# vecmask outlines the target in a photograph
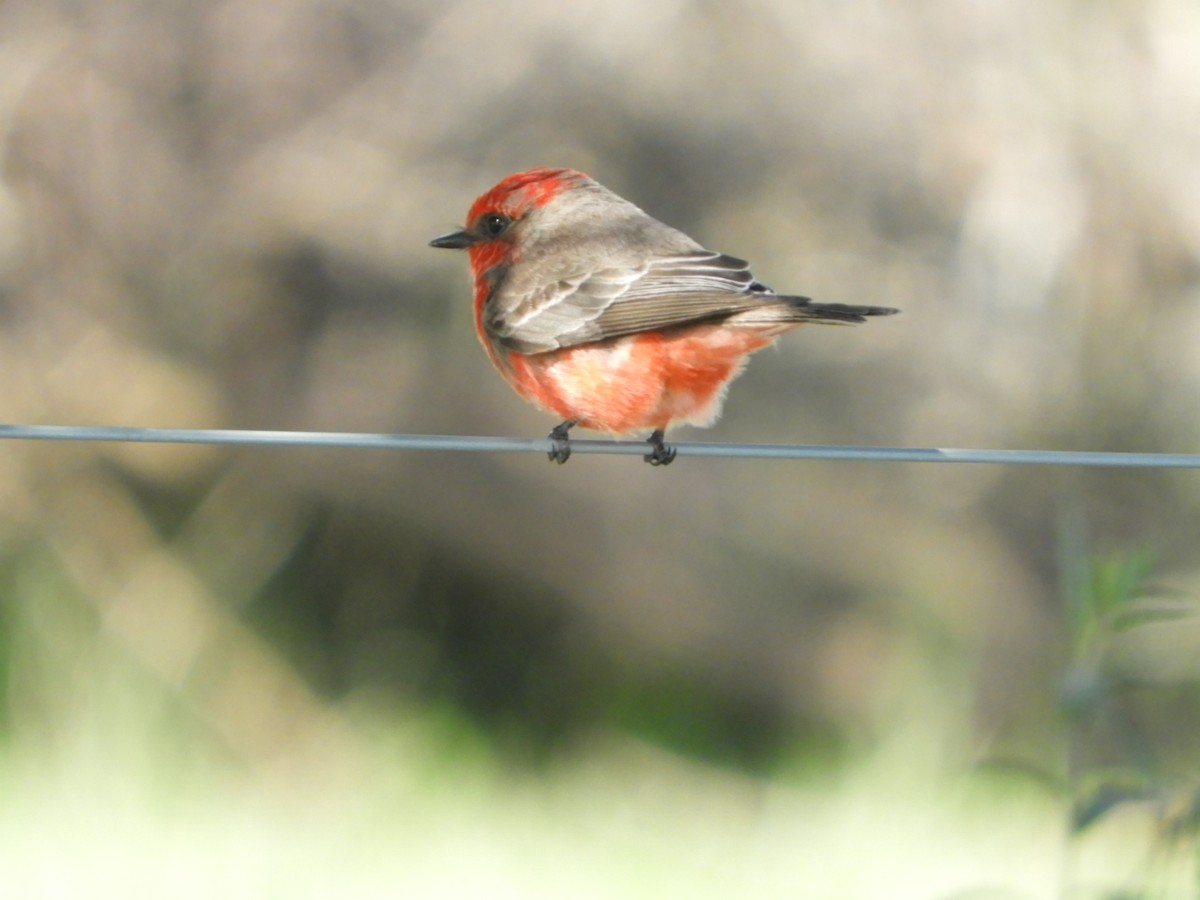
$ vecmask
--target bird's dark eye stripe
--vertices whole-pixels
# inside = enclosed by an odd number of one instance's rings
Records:
[[[487,237],[494,237],[499,236],[512,221],[509,217],[499,213],[489,213],[482,216],[479,220],[477,226],[478,230]]]

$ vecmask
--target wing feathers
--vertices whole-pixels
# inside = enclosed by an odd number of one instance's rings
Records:
[[[722,254],[702,252],[654,259],[634,267],[602,269],[558,281],[520,299],[505,297],[501,283],[485,309],[484,322],[490,336],[517,352],[532,354],[644,331],[660,330],[707,321],[723,321],[743,326],[807,322],[848,324],[864,322],[865,317],[895,313],[894,308],[815,303],[807,298],[777,295],[755,280],[745,261]]]

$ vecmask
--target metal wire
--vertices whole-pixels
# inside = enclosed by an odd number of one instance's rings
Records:
[[[548,452],[552,446],[550,440],[496,437],[320,432],[0,424],[0,440],[250,445],[457,452]],[[670,444],[683,456],[772,459],[815,459],[861,461],[1165,468],[1200,468],[1200,454],[1099,452],[1087,451],[923,448],[686,442]],[[581,439],[571,439],[572,452],[582,454],[644,455],[648,450],[646,442]]]

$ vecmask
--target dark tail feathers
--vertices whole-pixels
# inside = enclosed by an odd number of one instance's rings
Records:
[[[778,297],[790,305],[797,314],[798,319],[834,324],[853,324],[865,322],[868,317],[893,315],[899,313],[900,309],[878,306],[868,306],[833,303],[819,303],[804,297]]]

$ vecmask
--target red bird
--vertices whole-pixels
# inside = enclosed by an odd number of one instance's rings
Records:
[[[664,432],[674,424],[710,425],[719,415],[727,385],[744,370],[748,356],[803,323],[851,324],[898,311],[887,307],[815,303],[806,297],[779,295],[755,279],[744,260],[707,250],[685,234],[662,223],[581,172],[569,169],[539,168],[509,176],[473,202],[464,229],[433,239],[432,247],[468,250],[474,285],[475,329],[493,365],[521,397],[564,420],[550,432],[550,459],[562,463],[570,456],[569,430],[576,425],[620,435],[650,431],[647,462],[662,466],[674,460],[675,450],[664,443]]]

